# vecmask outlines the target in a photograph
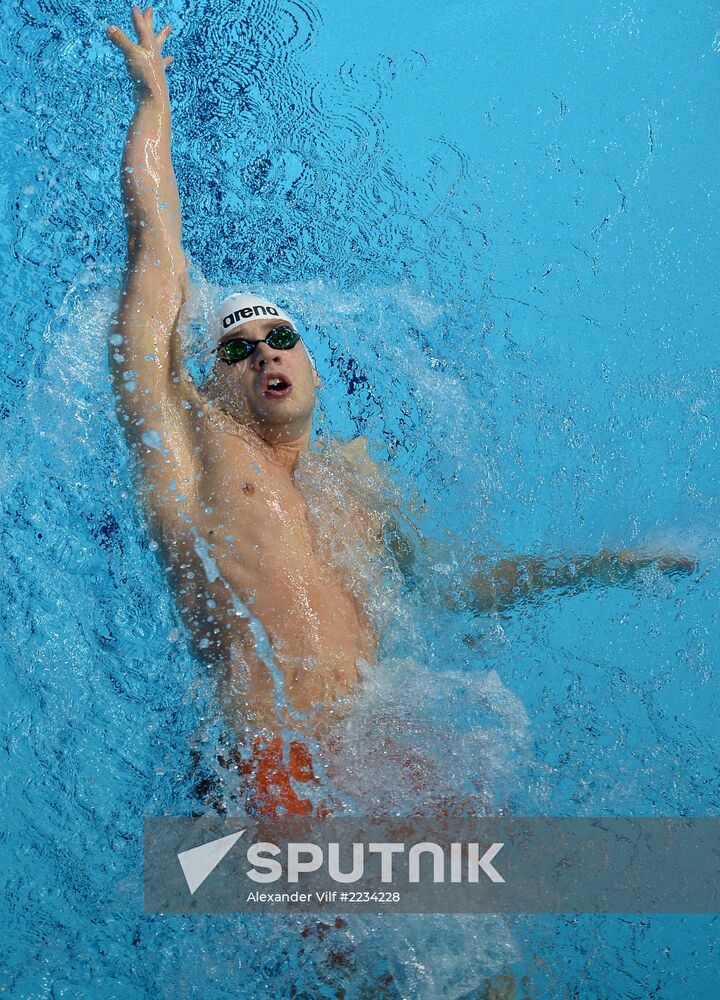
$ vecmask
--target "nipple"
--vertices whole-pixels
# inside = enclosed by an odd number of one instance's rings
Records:
[[[250,496],[254,495],[255,491],[255,486],[251,483],[243,483],[242,490],[245,495]]]

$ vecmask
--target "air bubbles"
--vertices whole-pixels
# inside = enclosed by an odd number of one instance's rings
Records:
[[[147,430],[142,435],[142,442],[149,447],[154,449],[164,451],[163,439],[157,430]]]

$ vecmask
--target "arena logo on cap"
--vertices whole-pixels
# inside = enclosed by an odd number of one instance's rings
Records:
[[[272,316],[276,317],[281,316],[279,312],[274,306],[254,305],[240,309],[223,317],[222,324],[225,329],[240,321],[262,316]]]

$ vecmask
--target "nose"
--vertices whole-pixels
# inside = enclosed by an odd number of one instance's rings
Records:
[[[257,345],[250,358],[251,366],[253,369],[262,370],[268,362],[273,361],[277,362],[280,361],[278,351],[270,347],[263,341]]]

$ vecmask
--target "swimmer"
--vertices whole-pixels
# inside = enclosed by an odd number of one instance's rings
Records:
[[[302,791],[316,783],[311,761],[300,741],[286,750],[281,741],[286,728],[320,740],[337,703],[359,686],[363,669],[372,667],[377,643],[367,612],[369,600],[320,552],[296,471],[310,444],[316,393],[322,382],[303,343],[303,331],[283,306],[239,290],[225,299],[218,310],[212,371],[206,382],[197,388],[184,368],[179,332],[181,310],[188,293],[188,265],[181,243],[181,209],[171,156],[171,113],[165,70],[173,57],[162,54],[172,26],[154,31],[152,8],[131,9],[137,42],[113,25],[107,37],[121,51],[135,89],[135,109],[122,156],[121,185],[128,233],[127,264],[118,312],[110,340],[109,361],[121,425],[137,461],[142,502],[197,655],[217,671],[219,696],[232,728],[245,739],[245,754],[236,761],[251,798],[261,813],[308,813],[310,800]],[[512,559],[486,573],[481,566],[470,588],[478,609],[506,609],[513,600],[562,584],[568,573],[573,580],[634,569],[632,553],[602,554],[571,569]],[[344,539],[359,548],[382,533],[376,513],[350,494],[342,499]],[[361,440],[335,447],[340,459],[365,472],[380,473]],[[327,497],[328,515],[337,498]]]

